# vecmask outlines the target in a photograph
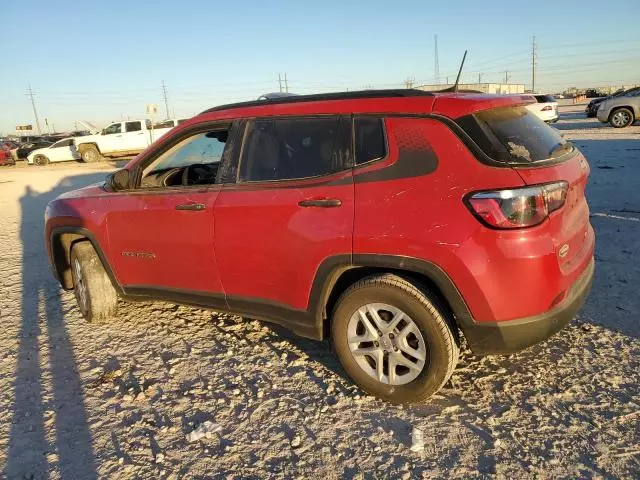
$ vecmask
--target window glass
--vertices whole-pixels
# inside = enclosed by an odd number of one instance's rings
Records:
[[[130,132],[141,131],[142,129],[142,125],[140,121],[136,121],[132,122],[126,122],[125,125],[125,130],[126,132]]]
[[[386,154],[385,142],[383,130],[382,120],[378,118],[366,117],[355,118],[354,124],[355,132],[355,146],[356,164],[362,164],[376,159],[383,158]]]
[[[549,95],[535,95],[535,97],[538,103],[543,103],[556,102],[556,100],[553,96]]]
[[[572,149],[571,144],[567,142],[552,128],[547,125],[534,114],[524,107],[503,107],[478,112],[478,113],[462,117],[456,121],[482,150],[486,155],[495,160],[513,163],[529,163],[556,157],[566,153]]]
[[[68,139],[57,142],[56,144],[55,144],[51,146],[51,148],[66,147],[71,146],[73,143],[73,139]]]
[[[105,128],[104,133],[107,135],[112,134],[121,133],[121,123],[115,123]]]
[[[165,128],[172,128],[173,126],[173,120],[164,120],[166,121],[159,122],[154,125],[155,130],[156,129]]]
[[[222,155],[228,135],[228,130],[222,130],[198,134],[188,138],[178,144],[160,156],[151,166],[150,170],[155,172],[172,168],[184,167],[189,165],[218,163]]]
[[[336,152],[340,122],[339,117],[322,117],[324,118],[289,119],[285,118],[275,119],[260,119],[250,122],[244,143],[239,178],[243,181],[264,181],[303,178],[329,174],[343,169],[343,156]]]

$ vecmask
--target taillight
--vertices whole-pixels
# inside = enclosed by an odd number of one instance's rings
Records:
[[[552,106],[548,105],[544,107],[540,110],[543,111],[551,111],[553,109]]]
[[[562,181],[549,184],[520,188],[489,191],[478,192],[467,197],[467,204],[474,215],[489,227],[503,229],[525,228],[537,225],[544,221],[550,213],[562,207],[566,198],[568,187],[568,182]]]

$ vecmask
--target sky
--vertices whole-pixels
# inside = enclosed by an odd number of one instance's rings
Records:
[[[530,89],[533,35],[537,43],[536,92],[559,93],[569,86],[583,87],[640,83],[640,0],[552,0],[495,2],[471,0],[443,1],[307,0],[237,1],[85,1],[2,1],[1,5],[3,58],[0,79],[0,134],[13,134],[16,125],[36,123],[27,91],[30,84],[44,131],[44,119],[58,131],[72,129],[76,120],[88,120],[99,126],[125,118],[146,118],[145,105],[158,104],[157,120],[166,116],[161,84],[165,81],[170,116],[185,117],[222,103],[254,99],[263,93],[279,91],[278,75],[286,75],[290,93],[313,93],[371,88],[404,88],[406,79],[414,79],[415,85],[435,83],[434,36],[438,35],[439,81],[454,80],[464,49],[469,50],[461,82],[494,82],[503,82],[506,70],[510,83],[523,83]]]

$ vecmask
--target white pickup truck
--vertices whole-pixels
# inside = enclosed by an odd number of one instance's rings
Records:
[[[144,119],[142,120],[129,120],[113,123],[104,128],[101,132],[94,134],[75,138],[75,145],[84,162],[94,162],[99,161],[104,157],[116,157],[136,155],[145,149],[154,141],[162,136],[184,120],[169,120],[162,122],[161,128],[153,128],[150,120]]]

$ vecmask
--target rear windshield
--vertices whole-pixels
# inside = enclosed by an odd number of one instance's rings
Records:
[[[543,103],[556,102],[556,100],[553,96],[549,95],[535,95],[535,97],[538,103]]]
[[[524,107],[504,107],[483,111],[460,118],[457,122],[463,130],[467,133],[486,155],[495,160],[508,163],[527,164],[544,160],[554,159],[573,150],[571,144],[567,142],[553,129]]]

